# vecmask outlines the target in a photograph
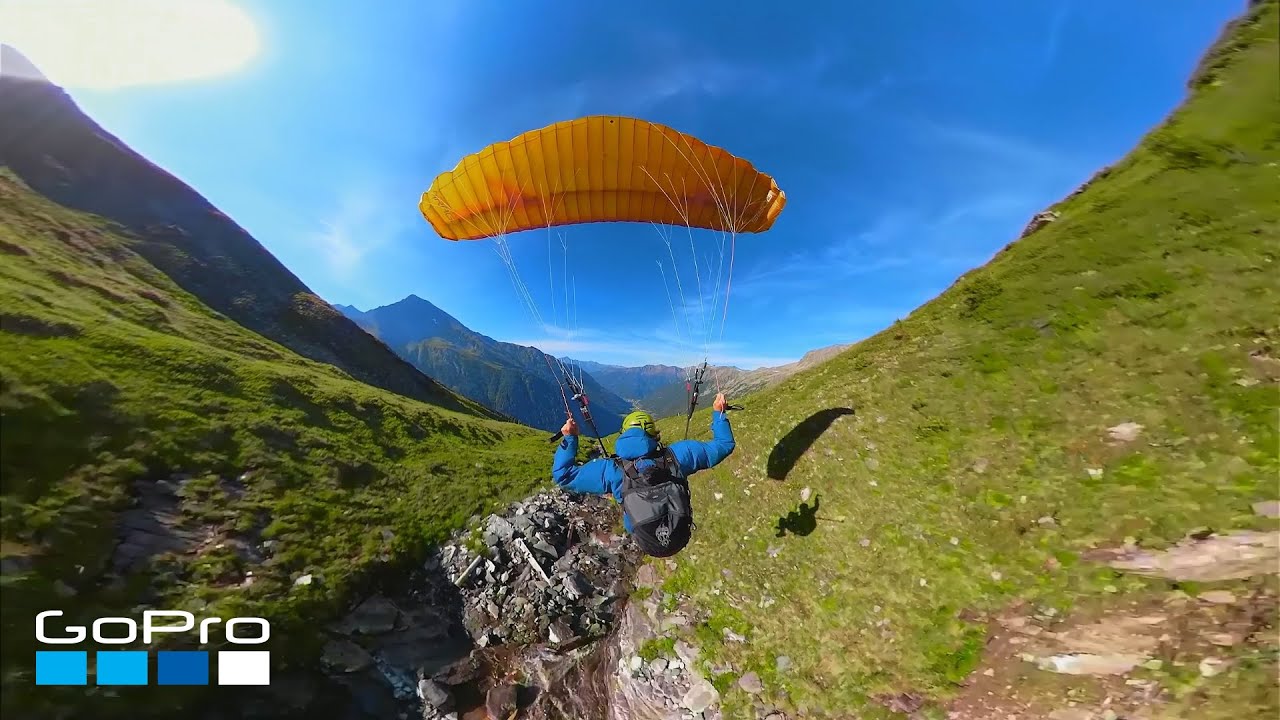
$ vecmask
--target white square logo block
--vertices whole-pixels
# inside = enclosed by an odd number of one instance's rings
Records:
[[[270,684],[270,651],[217,651],[217,665],[218,685],[247,686],[264,686]]]

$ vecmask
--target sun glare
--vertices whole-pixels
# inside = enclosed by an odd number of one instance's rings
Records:
[[[21,52],[54,83],[69,88],[108,90],[137,86],[181,83],[224,75],[240,69],[258,54],[261,39],[250,15],[229,0],[0,0],[0,40]]]

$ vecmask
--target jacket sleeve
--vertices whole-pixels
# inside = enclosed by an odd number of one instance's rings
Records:
[[[686,475],[713,467],[729,456],[735,448],[735,442],[730,424],[726,415],[714,410],[711,425],[713,439],[707,442],[692,440],[674,442],[670,447],[680,465],[682,470]]]
[[[578,448],[578,436],[564,436],[555,454],[551,473],[553,481],[563,489],[573,492],[587,494],[607,494],[609,489],[605,476],[605,471],[608,461],[601,459],[595,459],[581,465],[575,464]]]

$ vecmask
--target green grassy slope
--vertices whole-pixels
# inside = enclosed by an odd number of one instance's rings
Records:
[[[275,624],[273,636],[289,639],[274,650],[315,658],[306,627],[318,625],[351,587],[381,567],[413,560],[429,544],[495,502],[522,496],[547,473],[544,433],[441,409],[356,382],[333,366],[307,360],[208,309],[131,249],[134,238],[112,223],[59,206],[33,193],[12,175],[0,169],[0,511],[3,558],[4,713],[29,700],[35,608],[59,607],[81,617],[134,607],[142,597],[150,607],[202,608],[205,614],[267,614]],[[210,542],[149,564],[148,576],[111,581],[109,568],[118,513],[130,506],[133,483],[152,483],[179,474],[192,478],[182,487],[178,517]],[[267,539],[275,545],[270,561],[254,563],[233,551],[238,539],[255,547]],[[305,572],[318,578],[309,588],[291,588],[294,579]],[[44,687],[38,697],[56,701],[64,696]]]
[[[410,398],[491,419],[506,419],[454,394],[421,373],[324,302],[242,228],[184,183],[138,154],[85,115],[66,92],[46,80],[16,49],[0,42],[0,124],[0,167],[5,167],[36,192],[60,204],[112,220],[133,232],[130,249],[207,307],[305,357],[338,366],[356,379]]]
[[[693,633],[710,657],[759,672],[772,700],[783,690],[817,717],[877,716],[876,694],[915,691],[937,700],[950,696],[982,656],[986,625],[978,619],[1020,600],[1062,612],[1118,589],[1117,602],[1169,584],[1118,575],[1080,558],[1085,549],[1136,539],[1144,547],[1161,547],[1195,529],[1276,528],[1276,522],[1253,516],[1251,502],[1277,497],[1280,354],[1280,88],[1277,83],[1277,2],[1258,3],[1205,60],[1184,106],[1111,170],[1053,208],[1061,219],[1025,237],[901,322],[826,363],[744,400],[750,410],[733,415],[739,450],[723,466],[694,480],[700,531],[664,581],[666,591],[685,594],[712,616]],[[1224,699],[1210,690],[1196,701],[1234,718],[1276,715],[1274,647],[1213,682],[1252,689]],[[856,412],[834,419],[782,481],[768,479],[771,451],[790,430],[815,413],[842,406]],[[817,527],[807,536],[774,537],[777,519],[797,509],[804,486],[820,498]],[[1145,426],[1136,442],[1110,444],[1107,429],[1128,421]],[[726,694],[727,717],[748,717],[748,696],[735,688]],[[795,669],[779,675],[774,664],[778,655],[790,656]],[[662,422],[669,436],[680,437],[683,419]],[[725,642],[724,627],[746,635],[747,643]]]

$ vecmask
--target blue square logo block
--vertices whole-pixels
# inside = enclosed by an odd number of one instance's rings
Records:
[[[144,651],[99,651],[96,656],[98,685],[146,685],[148,681],[148,653]]]
[[[87,651],[36,651],[36,685],[77,685],[82,686],[87,684]]]
[[[209,659],[207,651],[158,651],[157,656],[157,683],[161,685],[207,685],[209,681]]]

